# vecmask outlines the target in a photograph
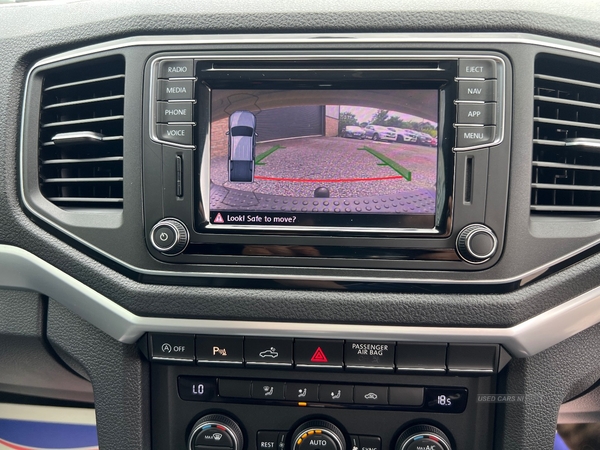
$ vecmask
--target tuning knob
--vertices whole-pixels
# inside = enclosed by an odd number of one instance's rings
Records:
[[[447,436],[440,430],[434,426],[426,425],[416,425],[409,428],[402,433],[399,438],[396,445],[395,450],[419,450],[423,449],[434,450],[452,450]]]
[[[346,441],[343,434],[340,429],[330,422],[323,420],[311,420],[299,426],[293,434],[292,446],[292,450],[346,450]]]
[[[153,227],[150,233],[150,240],[153,247],[164,255],[173,256],[177,255],[184,251],[189,242],[189,233],[185,225],[177,219],[168,218],[160,221]]]
[[[475,264],[480,264],[486,262],[496,253],[498,246],[498,241],[493,231],[487,226],[480,224],[473,224],[467,226],[461,230],[457,238],[456,245],[457,251],[461,258],[470,263]]]
[[[195,450],[199,448],[206,450],[242,450],[244,444],[242,431],[236,422],[226,416],[218,414],[210,414],[199,419],[193,426],[188,442],[188,450]]]

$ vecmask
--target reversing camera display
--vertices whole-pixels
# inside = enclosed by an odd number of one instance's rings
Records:
[[[438,146],[438,90],[213,90],[210,137],[210,223],[216,225],[381,227],[431,226],[435,214]],[[408,216],[421,218],[415,221],[407,221]]]

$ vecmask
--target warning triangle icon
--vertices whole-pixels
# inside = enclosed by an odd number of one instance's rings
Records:
[[[328,362],[328,360],[325,354],[321,348],[322,347],[318,347],[311,359],[311,362],[322,363]]]
[[[214,220],[214,223],[224,223],[224,220],[221,214],[222,213],[218,213]]]

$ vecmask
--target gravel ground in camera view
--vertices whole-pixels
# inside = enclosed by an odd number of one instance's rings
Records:
[[[349,200],[387,198],[410,198],[411,194],[431,200],[420,205],[418,213],[433,213],[435,209],[435,190],[437,171],[437,148],[401,143],[382,142],[334,137],[315,137],[256,144],[256,154],[255,181],[251,183],[232,183],[228,181],[226,156],[211,159],[211,179],[213,186],[211,190],[211,209],[228,210],[245,209],[258,206],[267,199],[273,202],[273,196],[298,199],[313,199],[316,188],[328,188],[330,199],[345,199]],[[411,172],[411,182],[395,170],[367,151],[358,149],[367,146]],[[281,147],[261,159],[261,155],[276,146]],[[248,202],[248,194],[253,195],[254,201]],[[235,199],[245,199],[240,205]],[[275,177],[279,180],[268,180]]]

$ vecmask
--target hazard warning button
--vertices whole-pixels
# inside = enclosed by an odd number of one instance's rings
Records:
[[[294,346],[294,356],[296,367],[313,368],[343,369],[343,354],[344,342],[340,340],[296,339]]]

